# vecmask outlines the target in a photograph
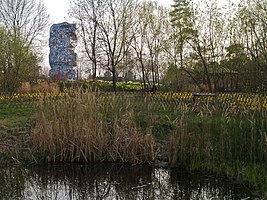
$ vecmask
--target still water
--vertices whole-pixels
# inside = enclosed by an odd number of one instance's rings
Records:
[[[0,169],[0,199],[7,200],[17,199],[22,200],[103,200],[119,200],[123,199],[128,200],[166,200],[170,199],[193,200],[219,199],[230,200],[243,200],[254,199],[249,189],[241,185],[235,184],[226,179],[217,178],[210,176],[196,173],[192,174],[176,169],[172,169],[154,168],[150,166],[135,166],[110,164],[81,165],[77,164],[73,165],[39,166],[28,168],[9,167]]]

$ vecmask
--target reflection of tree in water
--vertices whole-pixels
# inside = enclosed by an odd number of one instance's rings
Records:
[[[149,166],[105,164],[83,165],[64,165],[41,167],[36,167],[24,170],[12,169],[0,171],[0,178],[3,178],[0,184],[0,199],[49,199],[58,200],[63,199],[70,200],[96,199],[94,200],[111,199],[157,199],[161,200],[176,199],[240,199],[248,197],[245,193],[243,188],[239,190],[233,187],[225,180],[221,180],[198,174],[191,174],[177,170],[155,169]]]

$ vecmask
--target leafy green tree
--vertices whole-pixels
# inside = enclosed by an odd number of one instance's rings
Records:
[[[36,55],[32,52],[30,48],[24,40],[18,36],[9,34],[8,31],[3,28],[0,28],[0,41],[2,41],[0,44],[0,52],[1,50],[0,59],[0,92],[13,92],[17,90],[23,81],[29,81],[32,77],[36,77],[39,73],[38,60]]]
[[[184,54],[187,43],[187,42],[191,37],[191,36],[194,31],[192,27],[192,18],[193,16],[192,11],[190,5],[190,0],[174,0],[174,4],[172,6],[173,10],[170,12],[171,20],[172,25],[175,31],[173,32],[172,36],[171,36],[174,43],[176,44],[174,54],[179,56],[177,59],[174,55],[174,62],[177,66],[179,61],[179,65],[182,69],[184,66]]]
[[[174,4],[172,6],[172,10],[170,13],[171,19],[171,23],[174,30],[173,31],[171,35],[170,40],[174,45],[173,54],[173,61],[174,65],[178,68],[182,69],[187,72],[191,77],[192,75],[185,64],[184,61],[186,54],[186,50],[188,46],[188,40],[190,40],[192,35],[195,31],[192,27],[193,13],[192,14],[191,4],[190,6],[191,1],[189,0],[174,0]]]

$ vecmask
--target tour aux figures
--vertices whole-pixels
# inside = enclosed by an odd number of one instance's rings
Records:
[[[52,79],[61,80],[77,80],[77,54],[73,51],[77,43],[77,37],[75,32],[77,28],[76,29],[76,24],[72,24],[65,22],[57,24],[53,24],[50,29],[49,48],[50,46],[49,63],[51,67],[49,74]]]

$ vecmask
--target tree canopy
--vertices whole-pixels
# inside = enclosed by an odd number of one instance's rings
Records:
[[[23,81],[29,81],[33,77],[37,77],[39,73],[40,53],[35,49],[37,40],[41,39],[41,36],[48,24],[49,16],[44,5],[41,1],[29,0],[0,0],[0,47],[1,51],[0,58],[0,92],[15,92]]]
[[[0,56],[0,92],[14,92],[20,85],[24,81],[29,81],[33,77],[37,77],[39,72],[38,62],[37,57],[31,49],[27,45],[22,38],[9,34],[8,31],[3,28],[0,28],[0,41],[1,39],[0,48],[1,53]]]

